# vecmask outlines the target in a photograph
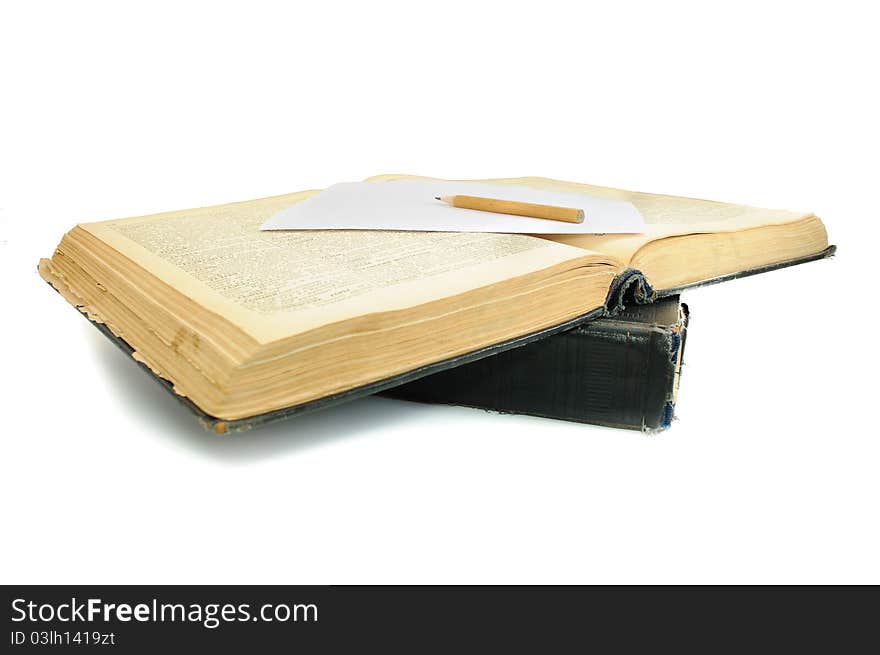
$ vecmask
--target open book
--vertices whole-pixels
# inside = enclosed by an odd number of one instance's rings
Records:
[[[205,421],[219,431],[249,427],[257,416],[276,418],[376,391],[516,345],[606,313],[618,305],[621,289],[636,287],[639,300],[742,272],[821,256],[830,252],[823,224],[815,215],[640,193],[534,178],[491,181],[630,200],[649,224],[649,232],[639,235],[522,235],[475,233],[344,231],[260,232],[259,227],[272,214],[316,192],[305,192],[220,206],[78,225],[65,235],[51,258],[40,260],[39,273],[69,301],[131,351],[132,355],[192,404]],[[373,177],[376,185],[407,176]]]

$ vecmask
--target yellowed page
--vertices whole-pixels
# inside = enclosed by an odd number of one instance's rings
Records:
[[[608,255],[619,261],[628,262],[634,252],[647,243],[660,238],[678,235],[735,231],[757,227],[790,223],[810,217],[810,213],[771,209],[674,196],[653,194],[536,177],[481,180],[490,183],[517,185],[552,191],[581,193],[604,198],[629,201],[640,211],[647,225],[645,234],[551,235],[539,236]],[[396,174],[377,176],[369,179],[377,182],[400,179],[430,179]]]
[[[664,236],[680,233],[692,233],[695,227],[704,232],[713,232],[792,222],[810,215],[809,213],[777,209],[767,209],[707,200],[631,191],[538,177],[509,178],[478,180],[485,183],[513,185],[558,192],[577,193],[604,198],[629,201],[638,209],[654,234],[661,232]],[[368,181],[384,181],[404,179],[433,179],[416,176],[394,174],[371,177]]]
[[[353,231],[263,232],[258,228],[269,215],[308,196],[308,192],[253,201],[163,214],[81,225],[84,229],[199,304],[233,322],[263,344],[326,324],[366,314],[402,309],[447,297],[586,256],[583,250],[524,235]]]

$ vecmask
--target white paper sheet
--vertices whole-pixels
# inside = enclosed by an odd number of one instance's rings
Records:
[[[467,182],[401,180],[397,181],[346,183],[337,184],[272,216],[262,225],[261,230],[324,230],[337,229],[484,232],[543,234],[644,233],[644,220],[631,203],[575,193],[552,192],[524,187]],[[578,224],[455,208],[435,199],[436,196],[449,196],[458,194],[584,209],[585,221]]]

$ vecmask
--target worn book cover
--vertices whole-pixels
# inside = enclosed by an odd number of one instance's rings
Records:
[[[384,391],[387,396],[412,401],[460,405],[508,413],[524,414],[622,428],[654,430],[667,428],[673,417],[683,359],[689,317],[687,305],[680,304],[678,295],[647,305],[639,305],[623,310],[613,317],[601,318],[539,341]]]

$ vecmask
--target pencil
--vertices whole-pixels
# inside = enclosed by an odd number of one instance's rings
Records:
[[[573,223],[582,223],[585,216],[582,209],[530,203],[463,195],[435,197],[434,198],[455,207],[497,213],[523,216],[535,218]]]

